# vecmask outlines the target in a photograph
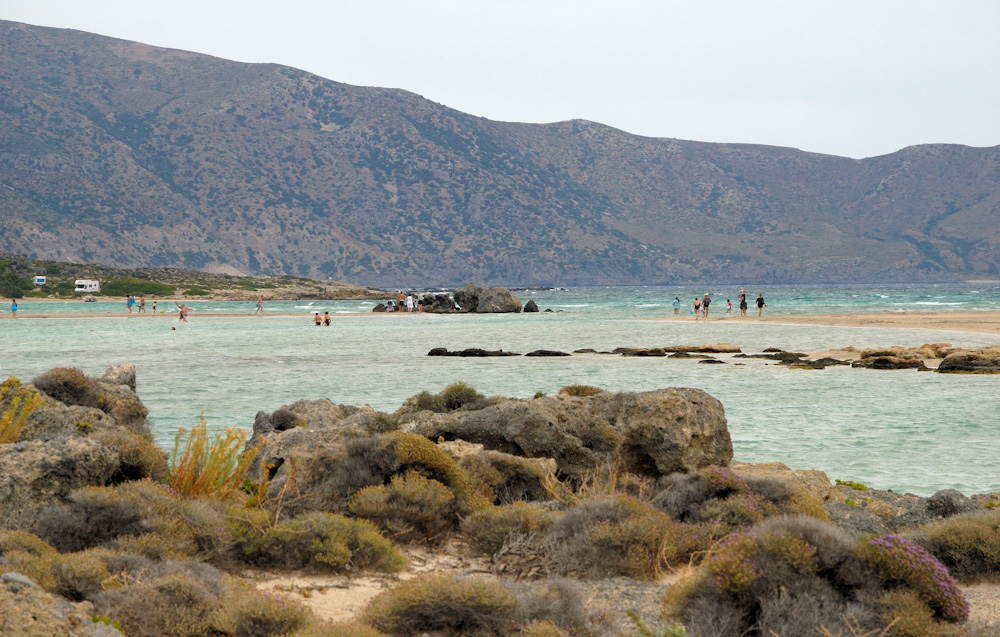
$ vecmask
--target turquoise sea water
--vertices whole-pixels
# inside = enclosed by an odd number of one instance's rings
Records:
[[[949,342],[959,347],[1000,344],[998,335],[909,329],[800,326],[756,322],[753,318],[695,323],[686,312],[675,319],[669,302],[677,295],[686,303],[707,291],[713,295],[712,315],[724,313],[726,296],[735,301],[737,289],[700,288],[583,288],[516,292],[523,303],[530,299],[553,313],[498,315],[371,314],[372,301],[266,302],[267,317],[255,317],[253,302],[191,301],[190,324],[178,323],[173,302],[159,304],[167,316],[126,318],[123,303],[39,303],[23,298],[17,320],[0,320],[0,373],[28,380],[51,367],[72,365],[97,375],[109,364],[133,362],[138,370],[138,393],[148,407],[157,441],[169,448],[178,427],[191,427],[203,412],[212,427],[251,427],[255,413],[309,397],[394,411],[406,397],[462,380],[486,394],[529,398],[537,391],[553,394],[567,384],[592,384],[612,390],[640,391],[674,386],[702,388],[723,401],[738,461],[781,461],[794,468],[825,470],[831,478],[856,480],[877,487],[928,495],[941,488],[956,488],[967,494],[1000,490],[1000,377],[832,368],[820,371],[791,370],[754,359],[743,365],[699,365],[693,360],[586,355],[555,358],[445,358],[425,356],[432,347],[501,349],[523,353],[539,348],[564,350],[732,342],[749,352],[771,347],[807,352],[851,345],[862,347]],[[749,289],[748,298],[764,293],[769,314],[1000,310],[1000,284],[883,285],[879,286],[774,286]],[[332,327],[313,327],[312,311],[335,313]],[[58,314],[60,318],[22,321],[34,313]],[[106,319],[80,318],[81,313],[105,313]],[[667,321],[642,320],[667,316]]]

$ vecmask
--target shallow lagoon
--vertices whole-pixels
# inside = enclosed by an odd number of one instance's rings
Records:
[[[194,301],[189,325],[178,323],[175,315],[125,318],[122,303],[21,303],[23,318],[35,311],[66,316],[59,319],[0,321],[1,372],[26,380],[51,367],[72,365],[97,375],[109,364],[132,361],[138,370],[138,393],[149,408],[157,441],[169,448],[178,427],[191,427],[203,412],[212,427],[251,427],[255,413],[308,397],[393,411],[407,397],[423,390],[436,391],[459,379],[486,393],[527,398],[539,391],[551,394],[567,384],[592,384],[612,390],[638,391],[673,386],[700,387],[720,399],[725,407],[738,461],[782,461],[794,468],[820,468],[830,476],[927,496],[940,488],[956,488],[967,494],[1000,490],[1000,378],[897,371],[884,372],[835,367],[820,371],[792,370],[755,360],[743,365],[700,365],[692,360],[587,355],[553,358],[428,358],[431,347],[501,349],[523,353],[540,348],[565,350],[732,342],[751,352],[771,346],[806,352],[837,346],[915,345],[945,341],[964,347],[998,343],[996,335],[905,329],[796,326],[737,321],[694,323],[687,314],[667,321],[642,320],[671,315],[669,299],[691,297],[712,289],[594,288],[517,293],[555,312],[530,315],[372,315],[370,301],[267,302],[268,317],[253,317],[254,303]],[[931,310],[975,311],[1000,309],[1000,286],[813,286],[761,288],[772,312],[786,314]],[[313,327],[311,311],[335,313],[332,327]],[[724,310],[726,293],[714,295],[713,313]],[[81,312],[107,313],[107,319],[79,318]]]

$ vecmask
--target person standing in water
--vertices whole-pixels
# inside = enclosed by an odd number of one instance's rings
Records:
[[[152,312],[155,316],[156,313],[156,310],[157,302],[155,299],[153,302],[152,308]]]
[[[140,295],[138,307],[138,313],[145,313],[145,300],[144,295]]]
[[[679,314],[680,300],[678,299],[680,298],[675,296],[675,298],[672,304],[674,314],[677,315]]]
[[[744,318],[747,314],[748,305],[746,299],[746,290],[742,288],[738,297],[739,302],[740,314]]]
[[[322,324],[322,320],[320,315],[318,312],[314,312],[314,324],[315,326],[319,326]]]
[[[709,308],[711,301],[710,297],[707,292],[702,299],[702,306],[703,316],[707,319],[709,312]]]
[[[127,296],[127,302],[128,314],[132,314],[132,309],[135,302],[134,297],[130,296]]]
[[[696,323],[699,319],[699,315],[701,310],[701,300],[695,296],[693,306],[693,312]]]
[[[15,299],[12,299],[11,309],[12,317],[12,318],[16,318],[16,314],[18,310],[18,308],[17,303]]]
[[[726,314],[730,314],[732,309],[732,304],[730,299],[727,299],[727,305]]]
[[[331,322],[331,318],[328,311],[327,311],[325,312],[324,313],[324,317],[323,322],[325,326],[330,326]]]
[[[764,300],[761,292],[756,300],[756,304],[758,308],[759,312],[759,317],[762,316],[762,312],[763,308],[767,305]]]
[[[259,313],[259,314],[263,315],[263,298],[262,294],[260,294],[257,299],[257,307],[255,313],[255,315]]]
[[[179,309],[179,320],[188,323],[187,316],[189,309],[185,304],[179,304],[175,303]]]

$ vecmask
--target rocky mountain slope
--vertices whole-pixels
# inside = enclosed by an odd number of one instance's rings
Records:
[[[538,125],[496,122],[455,111],[406,91],[348,86],[281,65],[240,63],[79,32],[0,21],[0,249],[40,258],[139,266],[181,266],[235,274],[291,274],[386,286],[477,282],[489,284],[648,284],[702,280],[775,282],[897,280],[936,280],[1000,276],[1000,149],[940,145],[914,146],[886,156],[857,160],[764,146],[717,144],[640,137],[584,120]]]

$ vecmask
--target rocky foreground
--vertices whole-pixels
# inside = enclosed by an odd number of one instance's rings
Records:
[[[132,366],[122,365],[92,379],[71,368],[53,369],[24,384],[12,378],[0,388],[0,633],[25,635],[600,635],[868,634],[927,635],[991,634],[1000,622],[983,610],[997,599],[982,587],[1000,574],[1000,494],[971,496],[947,490],[926,498],[849,483],[832,484],[822,472],[735,463],[722,404],[701,390],[685,389],[613,393],[581,385],[529,400],[485,396],[462,383],[413,396],[392,414],[320,400],[304,400],[256,416],[250,437],[234,430],[207,437],[203,428],[184,433],[171,461],[151,441]]]

